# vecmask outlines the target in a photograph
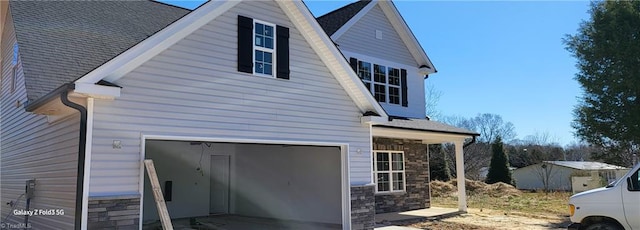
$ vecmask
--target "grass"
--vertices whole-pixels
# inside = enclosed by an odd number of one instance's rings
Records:
[[[469,208],[498,210],[507,213],[517,212],[530,215],[539,216],[564,216],[568,215],[568,200],[571,195],[569,192],[553,192],[549,193],[537,192],[524,192],[520,196],[498,197],[492,197],[485,194],[471,195],[467,197],[467,203]],[[431,197],[431,206],[457,208],[457,197]]]

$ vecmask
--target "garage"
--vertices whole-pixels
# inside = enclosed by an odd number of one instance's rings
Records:
[[[175,227],[183,229],[279,229],[283,228],[306,229],[343,229],[345,209],[348,217],[348,197],[343,197],[346,174],[345,155],[341,146],[289,144],[215,142],[203,141],[145,140],[145,159],[153,159],[169,214]],[[157,210],[148,176],[145,173],[142,217],[143,229],[154,229],[160,226]]]

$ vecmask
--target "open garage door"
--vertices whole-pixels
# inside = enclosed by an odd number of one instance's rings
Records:
[[[195,224],[202,228],[208,225],[222,227],[220,224],[233,224],[230,218],[243,223],[243,229],[267,229],[270,224],[274,227],[321,229],[342,229],[344,209],[343,189],[344,171],[342,165],[343,155],[339,146],[317,146],[270,144],[230,143],[219,143],[192,141],[147,140],[145,147],[145,158],[154,160],[159,180],[162,187],[169,213],[177,227]],[[148,180],[145,176],[143,208],[143,223],[147,226],[151,226],[159,220]],[[256,222],[256,228],[244,226],[248,222]],[[232,225],[224,229],[233,229]]]

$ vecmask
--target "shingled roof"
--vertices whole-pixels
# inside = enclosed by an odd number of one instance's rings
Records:
[[[373,126],[379,127],[383,127],[403,129],[411,130],[428,131],[442,133],[473,136],[477,136],[481,135],[476,132],[467,129],[455,127],[453,126],[438,122],[424,119],[402,118],[397,118],[390,121],[391,122]]]
[[[24,74],[25,78],[28,100],[32,102],[63,85],[74,81],[159,31],[190,12],[190,10],[152,1],[11,1],[10,6]]]
[[[370,0],[361,0],[342,7],[317,18],[318,23],[319,23],[326,33],[330,36],[332,35],[353,17],[369,3],[372,1]]]

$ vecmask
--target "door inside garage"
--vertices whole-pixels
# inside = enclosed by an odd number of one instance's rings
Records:
[[[267,229],[272,225],[273,229],[285,228],[332,229],[342,229],[344,207],[343,186],[344,178],[343,155],[340,146],[327,146],[276,144],[232,143],[193,141],[145,140],[145,159],[153,159],[171,219],[176,227],[205,229]],[[159,218],[148,177],[145,175],[143,206],[143,229],[150,229],[159,226]],[[243,226],[232,226],[234,221]]]

